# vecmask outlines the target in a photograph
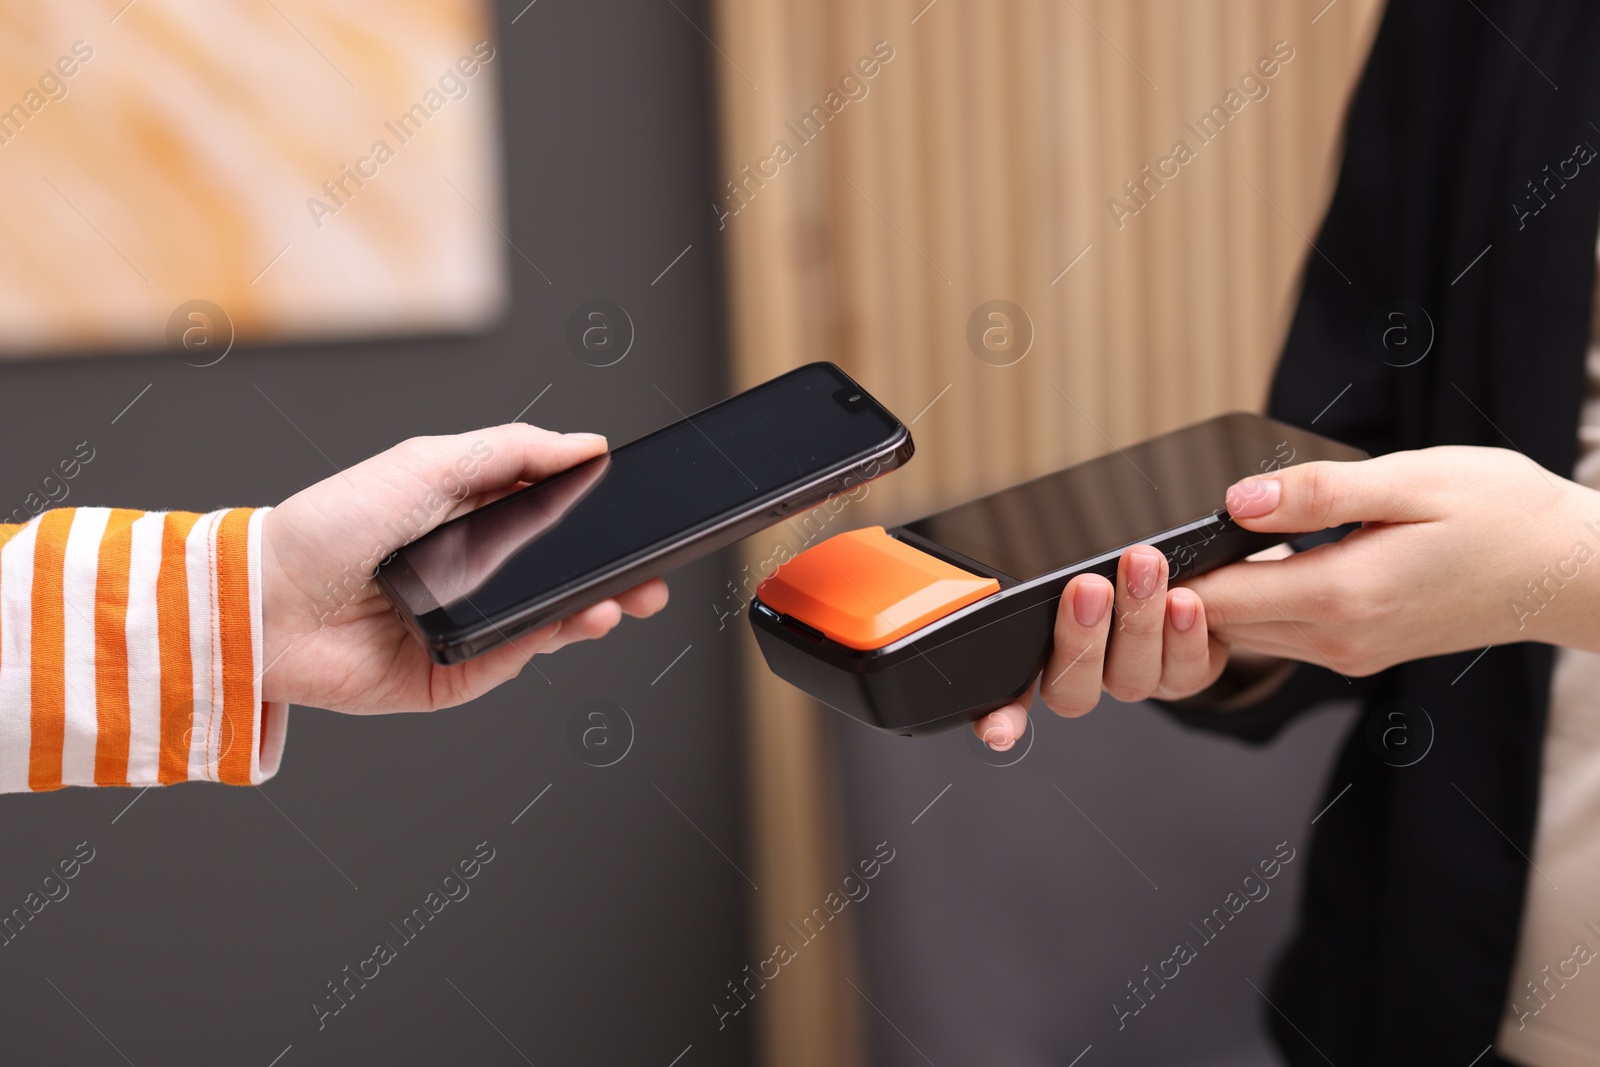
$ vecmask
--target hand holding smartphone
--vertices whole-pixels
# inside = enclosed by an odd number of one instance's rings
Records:
[[[376,578],[402,619],[439,663],[458,663],[758,531],[898,466],[912,456],[909,430],[836,365],[811,363],[454,520],[401,549],[380,567]]]

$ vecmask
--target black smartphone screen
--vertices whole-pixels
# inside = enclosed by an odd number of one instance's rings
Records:
[[[807,365],[450,522],[400,550],[408,574],[394,586],[410,610],[435,632],[504,618],[612,570],[773,501],[831,471],[844,471],[905,433],[898,421],[831,363]],[[681,415],[675,399],[661,393],[664,412]]]
[[[1024,582],[1144,540],[1225,509],[1224,494],[1233,481],[1310,459],[1351,460],[1364,458],[1364,453],[1286,424],[1239,413],[1221,416],[1114,452],[905,525],[912,533],[953,549],[988,568]]]

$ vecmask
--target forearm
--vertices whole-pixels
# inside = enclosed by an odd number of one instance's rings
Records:
[[[48,512],[25,525],[0,528],[0,791],[47,790],[67,785],[155,785],[194,779],[254,785],[277,771],[287,709],[267,707],[261,702],[260,511],[231,509],[204,515],[70,507]]]

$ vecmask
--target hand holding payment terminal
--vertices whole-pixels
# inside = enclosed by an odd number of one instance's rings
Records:
[[[1024,695],[1047,660],[1061,590],[1074,575],[1088,571],[1114,578],[1120,553],[1134,544],[1149,543],[1166,554],[1173,583],[1282,543],[1287,535],[1255,533],[1233,524],[1222,502],[1227,488],[1240,478],[1309,460],[1359,460],[1366,453],[1305,430],[1252,414],[1232,412],[888,530],[878,526],[837,534],[786,562],[760,585],[749,614],[760,647],[773,673],[827,704],[884,731],[910,736],[968,723]]]

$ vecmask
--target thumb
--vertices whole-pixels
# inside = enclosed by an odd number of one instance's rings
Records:
[[[413,438],[300,491],[267,515],[275,558],[300,587],[319,590],[327,577],[347,570],[365,578],[382,558],[444,522],[463,500],[548,476],[606,452],[605,439],[589,434],[564,435],[522,424],[510,424],[457,435]]]
[[[359,465],[351,473],[374,467],[420,480],[430,487],[459,486],[451,495],[474,495],[544,478],[605,452],[606,440],[595,434],[563,434],[520,423],[513,423],[456,435],[411,438]]]
[[[1225,502],[1230,516],[1244,528],[1261,532],[1307,533],[1355,522],[1415,522],[1435,517],[1423,506],[1426,498],[1420,472],[1410,460],[1412,453],[1397,453],[1372,459],[1352,462],[1312,461],[1287,467],[1273,473],[1243,479],[1228,489]]]

